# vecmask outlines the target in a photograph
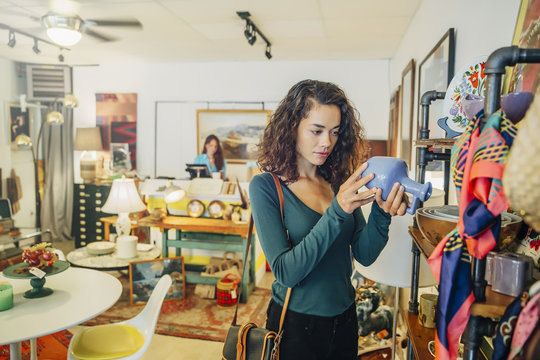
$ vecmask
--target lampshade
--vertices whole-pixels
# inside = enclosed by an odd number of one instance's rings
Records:
[[[133,179],[121,178],[123,179],[115,179],[113,182],[112,187],[106,202],[102,208],[101,207],[102,212],[114,214],[138,212],[139,211],[145,210],[146,206],[142,201],[135,186]]]
[[[74,150],[83,151],[102,151],[103,149],[100,128],[98,127],[93,127],[91,128],[77,128],[76,131]]]
[[[48,113],[46,117],[46,121],[50,124],[60,124],[64,123],[64,118],[62,114],[60,112],[56,111],[52,111]]]
[[[180,187],[173,184],[171,180],[169,180],[169,181],[166,188],[164,192],[164,199],[167,204],[176,202],[180,200],[186,195],[186,191],[181,188]]]
[[[373,264],[366,267],[355,261],[355,268],[360,274],[369,279],[390,286],[411,288],[412,259],[412,240],[407,228],[413,224],[413,216],[407,213],[403,216],[393,216],[389,231],[389,238],[387,244],[379,256]],[[437,284],[424,256],[420,255],[419,287],[431,286]],[[444,200],[444,191],[434,188],[431,197],[423,206],[431,206],[442,205]],[[368,218],[371,207],[365,205],[362,209],[366,220]]]
[[[66,94],[62,102],[64,107],[70,108],[74,108],[78,106],[78,99],[72,94]]]
[[[82,35],[80,31],[82,27],[83,23],[82,19],[77,16],[63,16],[53,13],[49,13],[42,17],[42,21],[46,28],[48,37],[54,42],[63,46],[70,46],[75,44],[81,40]]]
[[[26,149],[32,147],[32,139],[28,136],[24,134],[20,134],[22,135],[18,135],[15,139],[15,143],[17,147],[17,148]]]

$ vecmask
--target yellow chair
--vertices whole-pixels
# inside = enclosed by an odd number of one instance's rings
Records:
[[[140,313],[133,318],[122,322],[112,324],[95,326],[87,328],[75,334],[71,340],[68,351],[68,360],[94,360],[117,359],[128,360],[137,359],[141,357],[147,349],[150,344],[152,338],[163,301],[172,283],[171,275],[164,275],[158,282],[151,295],[148,302]]]

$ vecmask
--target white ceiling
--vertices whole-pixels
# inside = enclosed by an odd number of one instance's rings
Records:
[[[137,18],[143,25],[143,29],[104,27],[91,27],[95,31],[118,38],[117,42],[103,42],[83,34],[83,39],[68,51],[62,51],[67,65],[129,62],[234,61],[268,61],[265,56],[265,43],[260,39],[251,47],[243,34],[245,22],[237,16],[236,11],[250,11],[252,20],[272,44],[272,60],[323,60],[384,59],[393,56],[421,0],[80,0],[76,1],[56,0],[61,5],[45,0],[0,0],[0,22],[9,26],[48,40],[39,18],[52,9],[68,12],[69,7],[83,19],[110,19]],[[33,40],[16,34],[16,47],[8,48],[8,30],[0,30],[0,56],[21,62],[58,64],[59,48],[39,42],[40,55],[36,55],[32,50]]]

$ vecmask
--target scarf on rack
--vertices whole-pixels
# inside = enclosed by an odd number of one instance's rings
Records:
[[[470,313],[470,308],[475,299],[472,289],[471,266],[471,256],[481,259],[495,246],[500,230],[500,213],[507,209],[508,203],[502,187],[502,177],[508,152],[516,135],[517,129],[500,109],[489,117],[484,127],[480,129],[480,120],[483,116],[483,111],[470,121],[465,132],[457,139],[452,150],[450,163],[459,206],[459,220],[456,228],[439,243],[428,260],[435,277],[439,282],[439,298],[437,307],[435,348],[437,359],[456,359],[460,337],[466,327]]]

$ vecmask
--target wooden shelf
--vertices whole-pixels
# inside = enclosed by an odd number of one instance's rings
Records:
[[[447,139],[448,138],[445,138],[441,139],[419,139],[413,142],[416,147],[429,147],[447,149],[452,149],[453,146],[456,139],[457,138],[453,138]]]
[[[486,298],[486,302],[476,302],[472,304],[471,311],[471,315],[498,318],[502,317],[507,306],[513,301],[513,297],[492,291],[491,286],[487,286],[485,294]],[[409,233],[412,237],[414,242],[425,257],[429,258],[435,247],[432,243],[425,239],[420,230],[411,226],[409,228]]]
[[[426,258],[427,260],[435,248],[435,246],[424,237],[419,229],[412,226],[409,226],[409,233],[411,236],[413,240],[419,249]]]
[[[416,360],[417,359],[432,359],[434,358],[431,354],[428,349],[428,345],[429,341],[434,340],[435,336],[435,329],[428,328],[424,327],[419,323],[417,315],[411,314],[407,310],[402,309],[407,326],[410,342],[412,345]]]

